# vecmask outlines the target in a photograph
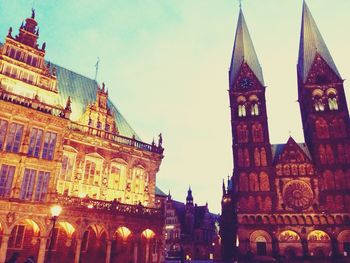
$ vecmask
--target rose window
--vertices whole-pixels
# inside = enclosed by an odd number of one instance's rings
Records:
[[[287,184],[284,189],[283,194],[284,199],[287,206],[296,210],[303,210],[308,208],[311,206],[313,199],[313,193],[309,185],[304,182],[300,181],[291,181],[293,182]]]

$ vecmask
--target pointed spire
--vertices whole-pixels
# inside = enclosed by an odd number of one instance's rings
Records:
[[[223,195],[227,194],[226,193],[225,181],[223,178],[222,189]]]
[[[264,82],[262,70],[251,38],[249,32],[248,28],[246,24],[242,9],[240,8],[238,21],[237,25],[234,45],[232,58],[230,68],[229,78],[231,88],[234,83],[240,70],[242,64],[246,63],[253,72],[262,85],[264,85]]]
[[[193,204],[193,199],[191,187],[189,185],[188,195],[187,193],[186,202],[188,204]]]
[[[298,75],[301,81],[305,83],[312,65],[314,61],[316,55],[319,54],[338,77],[341,79],[341,77],[328,49],[319,30],[315,21],[307,5],[305,0],[303,2],[302,20],[299,50],[298,65]]]

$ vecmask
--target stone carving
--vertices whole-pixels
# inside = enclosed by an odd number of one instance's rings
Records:
[[[309,185],[308,185],[304,182],[298,180],[294,180],[286,185],[283,192],[283,197],[285,202],[287,206],[295,210],[304,210],[310,207],[312,203],[313,199],[313,193]]]

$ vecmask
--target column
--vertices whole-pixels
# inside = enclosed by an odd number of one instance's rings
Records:
[[[2,238],[0,249],[0,263],[4,263],[6,259],[7,250],[9,237],[11,236],[7,235],[3,235]]]
[[[75,254],[74,263],[79,263],[80,261],[80,257],[81,249],[82,241],[81,239],[77,239],[76,241],[76,245]]]
[[[138,263],[138,242],[137,238],[134,242],[134,252],[133,254],[134,258],[133,263]]]
[[[37,263],[43,263],[45,262],[46,246],[48,238],[46,237],[40,237],[39,251],[38,254]]]
[[[111,256],[111,252],[112,242],[111,240],[107,240],[106,256],[106,263],[110,263]]]

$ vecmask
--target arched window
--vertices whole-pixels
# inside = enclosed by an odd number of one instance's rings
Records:
[[[253,142],[263,142],[263,134],[262,125],[259,123],[254,123],[252,126],[252,132]]]
[[[261,158],[261,165],[263,166],[267,166],[267,160],[266,151],[264,147],[262,147],[261,150],[260,154]]]
[[[269,185],[269,181],[268,174],[266,172],[262,172],[259,174],[260,184],[260,190],[263,191],[269,191],[270,189]]]
[[[257,148],[255,148],[254,153],[254,160],[255,166],[259,167],[261,163],[261,159],[259,149]]]
[[[334,88],[333,88],[329,88],[327,91],[328,100],[328,104],[329,110],[333,111],[338,110],[337,92]]]
[[[318,118],[320,119],[317,119],[315,125],[316,123],[316,129],[317,137],[321,139],[328,139],[329,137],[329,131],[327,122],[322,118]]]
[[[349,162],[350,164],[350,145],[348,144],[346,144],[345,149],[345,156],[348,164]]]
[[[318,112],[324,111],[324,104],[322,100],[323,92],[323,91],[319,89],[315,89],[312,94],[313,98],[313,102],[315,111]]]
[[[247,204],[247,208],[250,212],[251,211],[255,210],[255,200],[253,196],[249,196]]]
[[[239,167],[243,167],[244,165],[243,151],[244,150],[240,149],[238,151],[238,165]]]
[[[258,176],[256,173],[250,173],[249,178],[249,185],[250,191],[259,191],[259,187]]]
[[[289,176],[290,174],[290,165],[286,164],[283,166],[283,174]]]
[[[249,151],[246,147],[244,150],[244,161],[245,167],[249,167],[250,166],[250,162]]]
[[[241,124],[237,125],[237,132],[238,142],[240,143],[244,143],[248,142],[248,132],[247,125],[245,124]]]
[[[346,129],[344,121],[342,118],[336,118],[331,122],[332,130],[332,134],[334,134],[334,137],[341,138],[345,137],[346,135]]]
[[[324,186],[326,190],[330,190],[335,189],[335,185],[333,173],[329,170],[326,170],[323,174],[324,182]]]
[[[324,145],[319,145],[319,157],[321,164],[325,164],[327,163],[326,152]]]
[[[248,191],[249,189],[248,181],[248,177],[246,173],[241,173],[239,179],[239,187],[240,191]]]
[[[241,117],[245,117],[246,115],[246,106],[243,104],[239,104],[238,107],[238,116]]]
[[[335,173],[335,188],[338,189],[342,189],[346,188],[346,181],[344,172],[341,170],[336,170]]]
[[[327,195],[326,198],[326,202],[328,209],[332,209],[334,206],[334,200],[333,196],[329,195]]]
[[[342,210],[344,208],[344,204],[343,197],[341,195],[337,195],[335,198],[335,208],[338,210]]]
[[[265,199],[264,204],[264,210],[267,211],[271,211],[272,207],[272,201],[270,197],[268,195]]]
[[[344,163],[345,161],[345,155],[344,146],[342,144],[338,144],[337,147],[337,151],[338,159],[339,163]]]
[[[251,103],[251,115],[254,116],[258,116],[259,114],[259,109],[258,102],[255,101]]]
[[[334,162],[334,157],[332,148],[328,143],[326,146],[326,152],[327,160],[329,164],[333,164]]]

